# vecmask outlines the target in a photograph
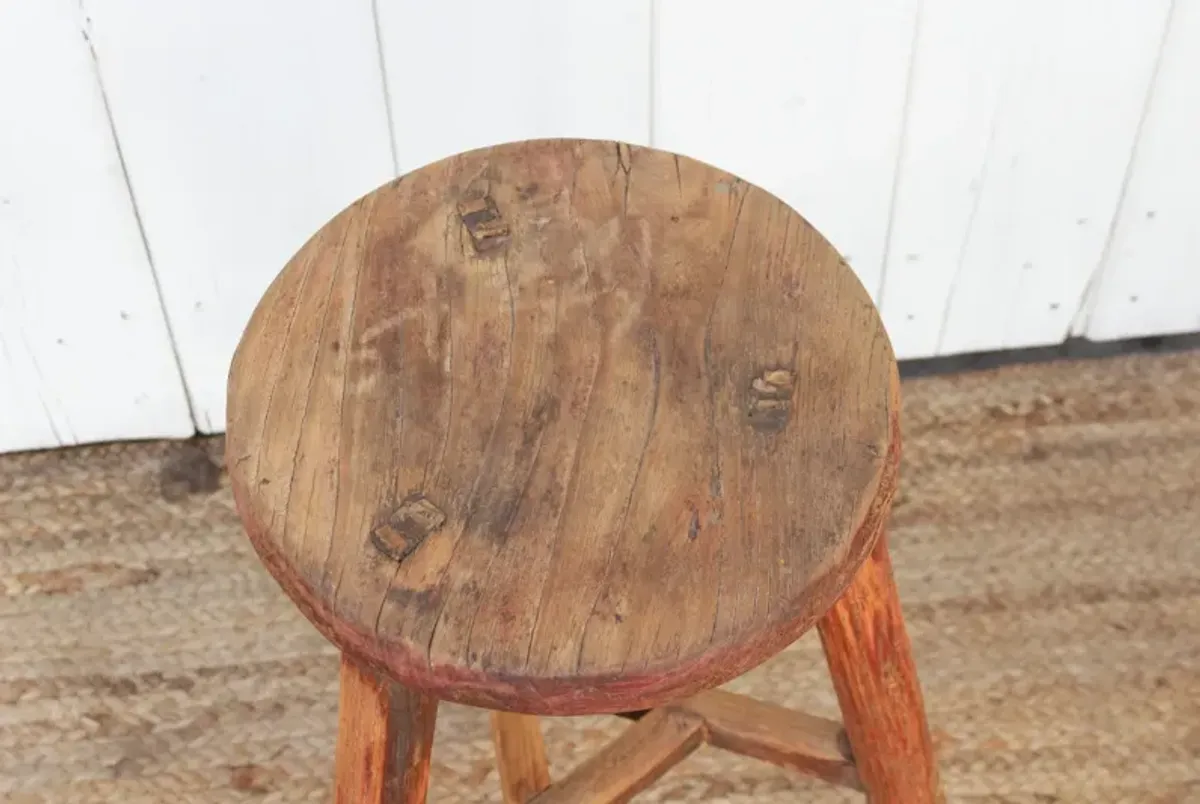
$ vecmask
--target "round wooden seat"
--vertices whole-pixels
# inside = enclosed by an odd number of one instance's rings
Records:
[[[290,260],[258,306],[237,351],[229,385],[227,456],[239,510],[263,563],[318,628],[347,654],[419,692],[477,706],[554,715],[641,710],[718,684],[758,664],[798,636],[836,601],[875,542],[894,489],[898,450],[898,381],[893,353],[871,300],[840,256],[805,220],[769,193],[705,164],[656,150],[595,141],[542,140],[477,150],[430,165],[375,190],[335,217]]]

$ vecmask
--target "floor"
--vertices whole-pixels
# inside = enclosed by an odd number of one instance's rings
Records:
[[[1020,804],[1039,802],[1200,803],[1200,351],[1022,365],[905,381],[905,468],[891,536],[896,570],[950,801]],[[0,458],[0,802],[287,802],[328,800],[331,769],[338,657],[293,608],[258,564],[238,527],[220,461],[221,441],[123,444]],[[638,801],[822,802],[863,800],[777,768],[703,748],[639,797]],[[444,705],[434,748],[432,802],[499,801],[484,712]],[[835,717],[836,708],[816,640],[810,635],[730,687],[764,698]],[[616,718],[545,721],[553,773],[560,776],[625,726]]]

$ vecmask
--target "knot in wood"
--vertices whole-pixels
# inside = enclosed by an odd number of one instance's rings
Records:
[[[758,431],[767,432],[777,432],[786,425],[790,408],[790,400],[794,378],[790,371],[783,369],[769,369],[753,380],[751,384],[748,416],[751,426]]]
[[[446,521],[446,515],[420,492],[408,496],[397,506],[384,514],[373,528],[370,535],[371,543],[383,554],[397,561],[402,561],[412,554],[426,538],[441,527]]]

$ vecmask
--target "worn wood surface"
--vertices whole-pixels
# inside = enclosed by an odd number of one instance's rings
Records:
[[[837,722],[722,690],[711,690],[680,703],[678,708],[701,718],[705,724],[706,739],[713,746],[760,759],[814,776],[835,784],[861,789],[858,777],[842,725]]]
[[[344,656],[341,664],[338,732],[335,759],[335,804],[424,804],[429,783],[429,761],[437,710],[436,700],[405,689]]]
[[[503,796],[504,804],[524,804],[550,785],[550,776],[538,716],[506,712],[492,711],[491,716],[491,729]]]
[[[901,611],[885,537],[881,537],[849,588],[818,625],[859,776],[872,804],[931,804],[944,802],[920,688]]]
[[[630,725],[620,736],[598,753],[586,761],[565,778],[534,799],[535,804],[576,804],[583,801],[592,804],[615,804],[628,801],[701,745],[704,739],[704,724],[701,718],[681,709],[656,709]]]
[[[412,687],[462,703],[555,715],[644,709],[718,684],[761,662],[795,638],[832,604],[870,548],[893,490],[897,449],[898,383],[893,355],[870,298],[837,253],[807,222],[775,197],[715,168],[670,153],[596,141],[544,140],[470,152],[421,169],[371,193],[337,216],[305,245],[270,287],[241,340],[230,377],[227,458],[238,507],[258,553],[288,593],[330,639]]]

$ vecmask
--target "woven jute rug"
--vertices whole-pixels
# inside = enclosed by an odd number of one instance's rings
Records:
[[[896,570],[950,801],[984,802],[1200,802],[1200,352],[1022,366],[905,382],[905,462],[891,540]],[[260,566],[238,527],[215,439],[197,443],[140,443],[0,457],[0,800],[7,802],[287,802],[328,800],[331,784],[338,656],[295,610]],[[742,802],[854,801],[863,799],[771,766],[705,748],[670,772],[638,800]],[[485,712],[444,704],[435,740],[431,802],[482,802],[499,800]],[[762,698],[836,717],[836,707],[817,640],[812,634],[730,687]],[[553,774],[562,775],[625,727],[614,717],[545,720]]]

